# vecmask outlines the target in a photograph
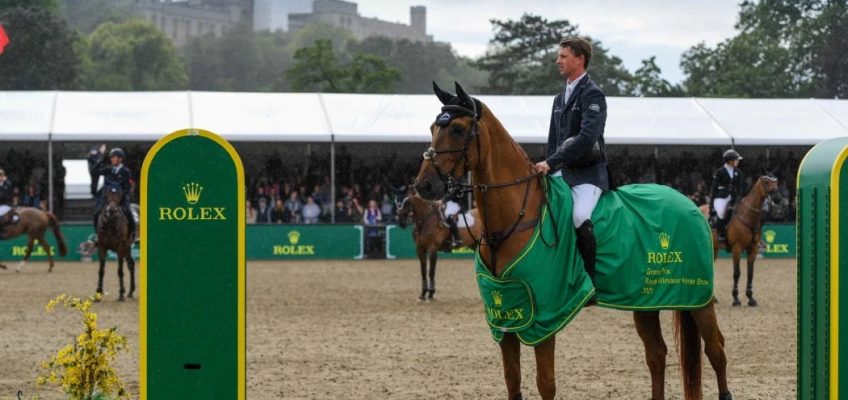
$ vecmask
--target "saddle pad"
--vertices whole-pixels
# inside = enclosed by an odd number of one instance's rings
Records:
[[[593,295],[597,294],[599,306],[614,309],[633,310],[688,309],[702,308],[712,299],[713,273],[712,246],[709,228],[705,219],[691,200],[669,187],[650,184],[628,185],[602,195],[592,217],[597,241],[596,274],[596,289],[584,270],[583,261],[576,248],[576,237],[571,216],[573,207],[570,187],[560,177],[545,177],[551,209],[543,208],[540,219],[529,242],[521,252],[506,264],[500,277],[493,277],[478,253],[475,264],[481,296],[486,306],[486,289],[481,283],[480,274],[495,279],[521,281],[529,287],[535,309],[535,318],[529,326],[515,332],[521,342],[528,345],[537,345],[566,326]],[[487,322],[496,341],[502,340],[504,331],[492,324],[487,315]]]

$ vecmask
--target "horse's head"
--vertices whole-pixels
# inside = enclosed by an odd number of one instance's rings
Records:
[[[404,229],[405,229],[408,223],[409,214],[412,212],[412,208],[409,204],[409,196],[404,195],[402,199],[399,195],[396,199],[396,205],[397,209],[396,214],[399,226]]]
[[[766,198],[773,204],[781,200],[781,196],[779,191],[778,182],[778,178],[774,176],[773,172],[766,172],[765,174],[759,177],[755,185],[759,188],[763,197]]]
[[[424,159],[415,182],[415,188],[421,197],[428,200],[435,200],[443,197],[446,191],[456,191],[460,188],[455,184],[469,172],[475,169],[480,158],[481,140],[480,130],[486,127],[479,123],[483,109],[482,103],[468,95],[458,83],[456,83],[457,96],[444,91],[434,82],[433,88],[436,95],[443,105],[434,123],[430,126],[432,138],[430,147],[423,155]]]
[[[120,211],[120,206],[122,199],[123,195],[122,190],[119,185],[109,184],[104,188],[106,199],[106,207],[105,209],[107,216],[111,216],[115,213]]]

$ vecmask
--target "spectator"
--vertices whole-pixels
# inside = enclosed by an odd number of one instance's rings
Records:
[[[7,178],[4,170],[0,168],[0,205],[15,205],[13,200],[14,194],[14,189],[11,181]]]
[[[290,220],[289,215],[284,207],[283,199],[278,199],[275,201],[275,205],[271,212],[271,223],[288,223]]]
[[[298,197],[298,192],[294,190],[290,195],[289,199],[285,203],[284,207],[288,214],[289,222],[294,223],[302,223],[302,211],[303,205]]]
[[[21,206],[28,207],[39,208],[41,200],[39,194],[37,193],[35,185],[29,184],[31,185],[27,185],[26,193],[21,199]]]
[[[259,186],[257,189],[257,193],[253,201],[257,204],[261,204],[260,200],[264,199],[265,200],[265,204],[268,205],[272,204],[272,200],[268,194],[266,194],[266,190],[263,186]]]
[[[304,223],[309,224],[313,224],[318,223],[319,216],[321,215],[321,210],[319,206],[315,203],[314,198],[311,196],[307,198],[307,204],[303,207],[302,214]]]
[[[393,220],[394,207],[394,203],[388,194],[384,194],[382,197],[382,202],[381,211],[385,222],[389,222]]]
[[[268,205],[265,197],[258,197],[258,205],[257,212],[256,223],[271,223],[271,212],[270,214],[271,209]]]
[[[348,223],[352,222],[350,210],[345,204],[344,200],[340,199],[336,201],[335,212],[335,223]]]
[[[376,200],[370,200],[367,208],[363,216],[363,222],[366,226],[366,241],[365,245],[367,254],[371,257],[377,256],[380,251],[380,239],[379,230],[377,225],[382,221],[382,215]]]
[[[246,200],[246,205],[245,209],[246,221],[247,224],[252,224],[256,223],[257,215],[256,210],[252,205],[250,200]]]
[[[349,209],[350,209],[349,214],[352,221],[362,221],[364,216],[364,211],[357,197],[353,197]]]

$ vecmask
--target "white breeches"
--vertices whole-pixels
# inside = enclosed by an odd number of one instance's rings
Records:
[[[580,227],[586,220],[590,220],[594,210],[602,193],[601,189],[591,184],[582,184],[571,187],[571,189],[573,200],[573,220],[575,228]]]
[[[12,209],[10,206],[6,205],[0,205],[0,217],[1,217],[7,214]]]
[[[721,219],[725,219],[727,212],[727,206],[731,200],[733,196],[730,196],[726,198],[718,198],[714,199],[713,205],[717,215]]]
[[[445,218],[449,218],[458,213],[461,209],[460,205],[457,203],[453,201],[447,201],[445,206],[444,213]]]

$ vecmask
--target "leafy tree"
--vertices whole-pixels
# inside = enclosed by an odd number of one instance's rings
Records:
[[[685,85],[690,94],[698,96],[765,97],[848,97],[848,38],[848,7],[845,0],[762,0],[757,2],[745,1],[740,4],[739,21],[736,26],[738,34],[712,48],[699,44],[685,53],[680,65],[686,75]]]
[[[142,20],[132,20],[119,24],[108,22],[101,25],[89,36],[85,55],[91,62],[85,72],[84,87],[89,90],[180,90],[186,88],[188,80],[183,64],[177,56],[172,43],[162,32],[149,22]]]
[[[40,7],[34,5],[49,2],[39,1],[25,7],[20,6],[0,9],[0,21],[11,40],[0,57],[0,90],[59,90],[76,88],[80,69],[80,62],[74,49],[74,44],[77,38],[75,34],[62,19],[50,11],[48,7]]]
[[[634,74],[629,86],[628,92],[635,96],[650,97],[676,97],[683,96],[683,91],[680,86],[671,84],[666,80],[661,77],[661,68],[655,64],[655,55],[642,61],[642,65]]]
[[[495,33],[490,50],[478,60],[477,67],[489,72],[489,84],[483,89],[489,93],[504,94],[549,94],[554,93],[561,88],[562,79],[556,67],[555,62],[561,38],[579,35],[578,28],[566,20],[558,20],[550,21],[542,17],[524,13],[519,20],[491,20]],[[610,54],[600,41],[592,41],[593,53],[589,68],[591,76],[608,95],[621,95],[626,93],[627,85],[631,78],[630,74],[623,66],[621,59]]]
[[[400,72],[386,63],[384,58],[360,52],[356,53],[350,63],[344,66],[334,51],[332,42],[327,39],[318,39],[313,46],[301,48],[294,54],[295,64],[286,74],[293,89],[297,91],[322,92],[393,93],[396,84],[400,79]]]
[[[47,11],[54,12],[58,10],[58,5],[56,0],[0,0],[0,12],[17,7],[32,8],[42,9]]]

